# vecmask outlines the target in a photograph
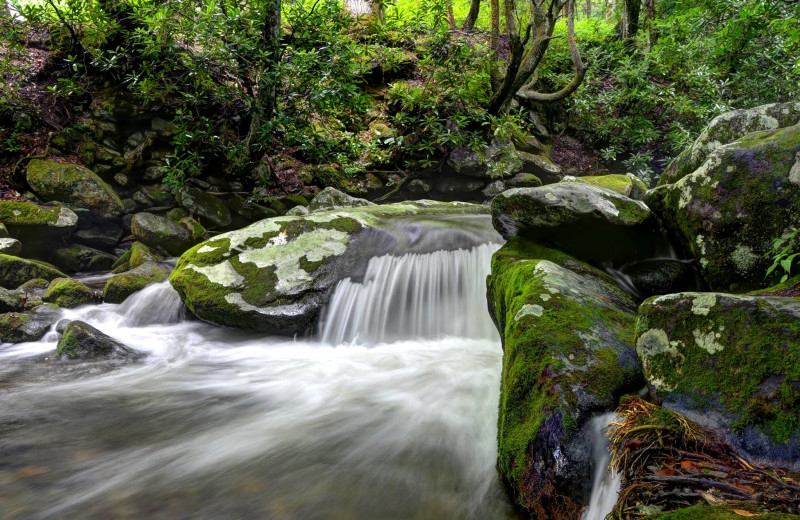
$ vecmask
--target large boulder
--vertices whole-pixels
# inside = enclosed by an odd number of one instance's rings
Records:
[[[134,215],[131,224],[132,233],[138,240],[146,245],[163,251],[174,256],[180,255],[190,247],[194,241],[192,234],[187,228],[158,215],[142,212]]]
[[[56,354],[60,359],[63,355],[67,358],[80,360],[101,359],[134,360],[143,357],[142,353],[134,350],[86,323],[81,321],[72,321],[66,327],[57,345]]]
[[[351,275],[369,256],[379,254],[412,252],[412,246],[397,237],[403,233],[393,228],[383,231],[387,218],[485,213],[485,207],[461,203],[444,203],[429,201],[419,201],[379,206],[371,206],[311,213],[305,216],[286,216],[263,220],[242,229],[219,235],[192,248],[181,257],[169,279],[189,309],[199,318],[218,325],[287,335],[308,332],[313,326],[333,284]],[[372,240],[361,240],[369,235]]]
[[[71,308],[90,303],[95,300],[94,291],[84,284],[76,280],[67,278],[58,278],[51,281],[46,291],[42,297],[43,301],[54,304],[63,308]]]
[[[309,212],[323,211],[327,210],[356,207],[371,206],[376,205],[365,199],[353,197],[332,187],[328,187],[319,192],[308,205]]]
[[[71,164],[63,164],[52,160],[34,159],[29,162],[27,170],[27,180],[33,190],[42,200],[63,202],[91,210],[96,215],[103,218],[119,217],[124,210],[121,200],[111,187],[92,171],[82,166]]]
[[[163,268],[153,262],[149,262],[135,268],[112,277],[107,281],[103,291],[103,300],[107,303],[121,303],[131,295],[141,290],[152,283],[162,282],[167,276]]]
[[[0,201],[0,220],[8,230],[9,235],[21,241],[23,245],[23,254],[33,256],[44,254],[52,250],[54,244],[64,243],[71,233],[78,227],[78,216],[72,211],[65,207],[47,207],[27,202],[7,201]]]
[[[111,254],[83,245],[77,244],[57,249],[51,257],[53,262],[59,267],[68,272],[91,271],[103,271],[111,269],[117,258]]]
[[[29,280],[40,278],[49,281],[59,277],[64,278],[68,276],[48,264],[34,260],[30,260],[8,255],[0,254],[0,287],[11,289],[17,288]]]
[[[717,148],[700,168],[675,183],[650,190],[644,200],[661,219],[666,227],[684,243],[698,260],[703,275],[713,290],[742,292],[763,286],[766,270],[771,262],[768,254],[773,240],[793,227],[800,227],[800,125],[777,130],[752,133],[730,144]]]
[[[493,199],[491,206],[493,223],[498,232],[506,239],[519,235],[538,242],[550,244],[582,259],[594,262],[619,261],[645,257],[644,246],[651,246],[655,221],[649,209],[643,202],[634,200],[611,190],[583,182],[562,182],[534,188],[515,188],[503,192]]]
[[[579,177],[567,176],[562,179],[562,182],[583,182],[608,189],[635,200],[642,200],[648,189],[646,184],[637,177],[631,174],[609,174],[611,175],[591,176],[585,176]]]
[[[731,111],[716,117],[704,130],[694,143],[669,164],[660,178],[659,185],[664,185],[673,183],[688,175],[703,165],[713,152],[723,145],[731,143],[752,132],[777,129],[792,126],[800,123],[800,101],[791,103],[770,104],[748,109]]]
[[[227,206],[220,200],[209,193],[194,187],[187,187],[180,191],[176,197],[180,205],[196,217],[197,220],[206,227],[211,228],[219,228],[228,226],[232,221],[231,213]]]
[[[629,295],[620,289],[608,275],[567,255],[517,237],[510,240],[494,255],[487,290],[490,313],[501,335],[504,353],[498,425],[498,467],[501,477],[511,490],[517,503],[536,518],[578,518],[581,509],[588,501],[591,485],[591,440],[586,430],[592,415],[614,409],[621,395],[642,387],[641,373],[632,344],[636,305]]]
[[[778,464],[800,463],[800,300],[794,298],[743,296],[718,293],[679,293],[649,299],[641,305],[636,330],[636,349],[652,394],[666,407],[725,434],[732,445],[751,456]]]

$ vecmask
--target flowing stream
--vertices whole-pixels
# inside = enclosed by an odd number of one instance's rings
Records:
[[[494,245],[487,241],[458,250],[371,259],[361,281],[345,280],[335,290],[319,339],[289,340],[219,328],[192,319],[168,283],[153,285],[119,305],[105,304],[61,311],[65,319],[81,319],[148,356],[141,362],[119,365],[103,362],[67,362],[53,359],[57,335],[53,330],[40,342],[0,346],[0,519],[306,519],[507,519],[515,516],[495,474],[497,409],[502,352],[485,306],[485,279]]]

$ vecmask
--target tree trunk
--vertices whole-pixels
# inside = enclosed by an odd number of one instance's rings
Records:
[[[454,15],[453,8],[452,0],[445,0],[448,20],[448,25],[450,30],[455,30],[456,28]]]
[[[470,4],[470,8],[467,16],[461,29],[465,31],[470,31],[474,29],[479,14],[480,8],[480,0],[471,0]]]
[[[587,19],[591,18],[592,14],[592,0],[586,0],[585,7],[585,11],[586,17]]]
[[[623,0],[622,38],[625,40],[634,40],[639,30],[639,24],[641,5],[641,0]]]
[[[646,16],[648,23],[648,28],[649,48],[652,49],[656,45],[658,38],[658,31],[655,23],[656,15],[656,0],[645,0],[646,4]]]

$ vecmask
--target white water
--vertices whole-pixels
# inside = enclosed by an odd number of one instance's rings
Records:
[[[476,304],[456,309],[426,308],[425,313],[446,322],[462,313],[462,326],[432,327],[410,312],[407,327],[394,315],[390,342],[365,341],[382,336],[374,331],[377,321],[360,321],[362,328],[350,327],[359,346],[312,341],[291,341],[232,331],[189,320],[176,294],[167,284],[154,285],[119,305],[106,304],[63,311],[65,318],[83,320],[149,356],[142,362],[118,367],[104,362],[72,363],[53,360],[56,332],[36,343],[0,346],[0,519],[196,519],[503,519],[513,515],[495,474],[497,407],[502,354],[498,340],[485,332],[492,327],[485,309],[485,274],[488,270],[487,248],[480,247],[457,262],[467,271],[447,283],[463,285],[444,292],[476,299]],[[407,272],[406,263],[424,262],[420,257],[393,262],[395,271]],[[439,305],[449,299],[426,297],[413,300],[419,305]],[[429,284],[437,280],[420,268],[413,271]]]
[[[604,520],[616,504],[621,484],[621,478],[616,472],[608,470],[611,459],[611,455],[609,451],[609,442],[605,434],[607,427],[615,417],[614,413],[609,413],[594,418],[590,421],[589,428],[591,439],[594,472],[593,476],[592,489],[589,506],[581,520]]]

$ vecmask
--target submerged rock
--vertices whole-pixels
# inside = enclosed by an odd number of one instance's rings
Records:
[[[79,207],[88,209],[100,217],[107,218],[119,217],[123,212],[124,208],[119,197],[108,184],[101,180],[99,176],[90,170],[82,166],[71,164],[63,164],[52,160],[34,159],[29,162],[27,170],[27,180],[35,193],[42,199],[48,201],[57,201],[72,204]]]
[[[0,254],[0,287],[11,289],[16,288],[30,280],[38,278],[45,279],[49,281],[55,278],[66,278],[66,275],[48,264],[34,260],[30,260],[8,255]]]
[[[218,325],[288,335],[307,332],[312,328],[333,284],[350,275],[355,265],[370,254],[387,254],[399,240],[394,231],[384,232],[388,244],[379,251],[365,251],[364,246],[359,246],[359,237],[381,233],[383,219],[424,215],[451,215],[485,213],[484,207],[460,203],[442,203],[430,201],[419,201],[379,206],[353,208],[312,213],[306,216],[287,216],[264,220],[239,230],[222,234],[198,245],[184,253],[169,279],[186,305],[199,318]]]
[[[743,110],[736,110],[722,114],[711,121],[694,143],[669,164],[660,178],[659,185],[664,185],[676,182],[701,167],[713,152],[724,145],[731,143],[754,131],[773,130],[793,126],[800,123],[800,101],[791,103],[770,104]]]
[[[87,360],[92,359],[111,359],[134,360],[141,358],[144,354],[134,350],[120,342],[103,333],[85,322],[79,321],[72,321],[66,327],[57,345],[56,355],[60,358],[64,356],[71,359]]]
[[[328,187],[319,192],[308,205],[308,211],[313,212],[337,209],[346,208],[368,206],[374,206],[375,204],[365,199],[353,197],[332,187]]]
[[[717,148],[700,168],[673,184],[662,186],[648,192],[645,201],[661,219],[664,225],[688,247],[699,262],[702,273],[713,290],[743,292],[764,286],[765,272],[771,262],[768,254],[773,240],[793,227],[800,227],[800,124],[792,127],[769,131],[752,133],[730,144]]]
[[[589,436],[581,432],[593,414],[614,409],[620,396],[641,386],[641,372],[633,347],[633,332],[636,304],[608,275],[563,253],[536,245],[516,236],[494,255],[487,290],[490,313],[502,337],[504,355],[498,425],[498,469],[503,480],[512,491],[517,503],[537,518],[577,518],[583,505],[587,503],[591,485],[591,449]]]
[[[63,308],[71,308],[93,302],[95,300],[94,291],[84,284],[74,279],[57,278],[51,281],[46,291],[42,297],[43,301],[51,303]]]
[[[767,459],[776,464],[800,462],[800,325],[800,300],[793,298],[742,296],[719,293],[679,293],[649,299],[641,305],[636,330],[636,348],[651,392],[667,408],[686,415],[701,424],[723,432],[735,447],[754,457]]]

